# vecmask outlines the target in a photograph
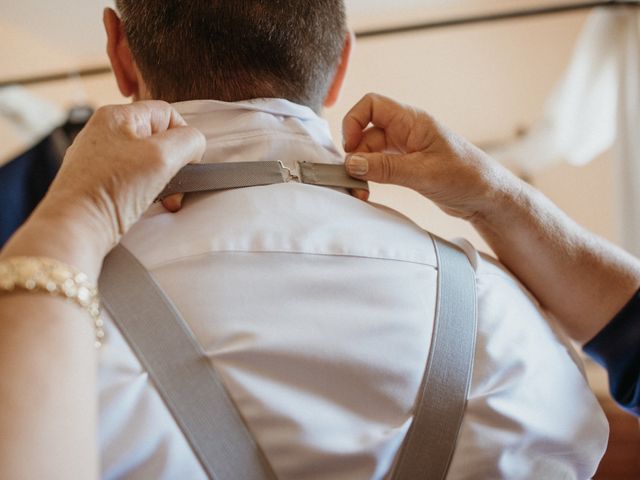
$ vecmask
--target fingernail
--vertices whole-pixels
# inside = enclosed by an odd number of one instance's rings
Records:
[[[347,170],[351,175],[358,176],[363,176],[367,174],[369,170],[369,164],[367,159],[363,157],[359,156],[352,156],[347,159],[346,166]]]

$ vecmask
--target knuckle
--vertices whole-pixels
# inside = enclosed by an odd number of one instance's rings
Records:
[[[115,122],[115,124],[122,124],[126,122],[130,116],[130,112],[128,106],[122,105],[108,105],[100,107],[96,112],[95,115],[98,120],[103,121]]]
[[[105,105],[107,106],[102,106],[97,109],[94,114],[94,118],[97,120],[102,121],[104,120],[112,117],[114,113],[114,107],[110,105]]]
[[[395,179],[396,169],[396,165],[388,155],[383,155],[380,160],[380,171],[381,179],[387,181]]]
[[[425,128],[433,130],[437,127],[437,122],[434,116],[428,112],[424,110],[416,110],[417,119],[425,126]]]
[[[421,117],[426,121],[430,123],[435,123],[435,118],[432,114],[425,110],[421,109],[416,109],[417,113]]]
[[[148,108],[166,109],[171,108],[170,104],[165,101],[161,100],[146,100],[144,101],[138,102],[138,105]]]
[[[171,141],[174,143],[178,143],[186,147],[191,147],[198,148],[206,146],[206,138],[204,134],[196,128],[190,126],[184,125],[186,126],[181,126],[177,129],[173,131],[174,134]]]
[[[363,97],[361,101],[361,103],[369,103],[374,104],[378,102],[380,95],[374,92],[367,92]]]
[[[145,148],[146,156],[147,160],[154,166],[158,167],[163,166],[166,162],[166,154],[162,146],[157,142],[150,141],[146,141],[147,144]]]
[[[101,116],[108,115],[115,107],[111,105],[105,105],[98,108],[95,113],[96,115]]]
[[[206,138],[204,134],[199,130],[194,127],[190,126],[183,126],[185,127],[181,127],[184,134],[190,136],[193,140],[202,141],[206,141]]]

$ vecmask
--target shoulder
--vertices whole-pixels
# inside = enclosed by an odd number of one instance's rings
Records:
[[[593,475],[606,446],[608,431],[606,420],[581,371],[581,363],[573,348],[531,294],[496,260],[479,253],[467,242],[455,241],[470,258],[476,273],[478,312],[478,330],[473,374],[466,415],[462,427],[460,440],[451,472],[476,471],[489,478],[532,478],[567,475],[578,478],[588,478]],[[545,453],[551,448],[560,453],[555,458],[546,460]]]

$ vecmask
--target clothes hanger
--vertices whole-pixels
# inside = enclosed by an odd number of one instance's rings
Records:
[[[69,80],[72,85],[73,98],[71,104],[73,105],[69,108],[66,122],[61,127],[68,139],[69,146],[77,135],[84,127],[95,111],[90,101],[80,72],[79,71],[69,75]]]

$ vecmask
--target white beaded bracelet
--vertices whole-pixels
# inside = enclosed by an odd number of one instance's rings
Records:
[[[105,335],[103,322],[100,316],[100,308],[98,292],[96,287],[89,283],[87,275],[76,270],[67,264],[45,257],[11,257],[0,261],[0,291],[10,292],[19,289],[31,292],[43,292],[62,297],[78,305],[88,312],[93,321],[95,332],[95,348],[101,348]]]

